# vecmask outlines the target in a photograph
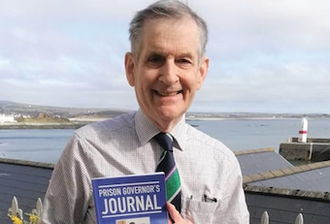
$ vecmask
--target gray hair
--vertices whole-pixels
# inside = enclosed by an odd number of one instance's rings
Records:
[[[138,58],[140,53],[142,42],[142,32],[144,23],[149,20],[164,19],[181,19],[187,17],[192,18],[196,23],[198,28],[199,36],[199,47],[198,51],[200,59],[205,53],[205,50],[208,39],[208,32],[206,22],[194,12],[185,4],[177,0],[160,0],[147,7],[147,8],[137,12],[130,24],[129,33],[129,37],[131,44],[131,50],[133,54]]]

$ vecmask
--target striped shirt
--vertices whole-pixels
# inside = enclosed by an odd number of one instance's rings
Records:
[[[92,194],[91,179],[98,177],[118,176],[130,174],[154,173],[163,149],[152,138],[160,131],[140,110],[133,113],[129,113],[116,118],[87,125],[77,130],[69,141],[54,169],[43,203],[43,214],[39,223],[78,223],[89,224],[96,223],[95,209]],[[174,155],[181,179],[182,193],[182,204],[181,215],[196,224],[244,224],[249,223],[249,216],[242,187],[242,177],[239,164],[234,154],[222,143],[198,130],[186,123],[184,117],[170,132],[174,139]]]

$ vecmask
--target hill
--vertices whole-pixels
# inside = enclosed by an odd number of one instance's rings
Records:
[[[127,110],[116,110],[100,108],[82,108],[58,107],[38,105],[26,104],[17,103],[8,101],[0,101],[0,114],[16,115],[20,115],[33,117],[37,117],[41,114],[48,114],[54,117],[75,118],[79,117],[92,118],[98,119],[99,118],[110,118],[127,112]]]
[[[0,101],[0,114],[17,115],[23,115],[33,117],[38,117],[41,113],[50,115],[53,117],[58,117],[67,118],[71,120],[83,120],[87,121],[111,118],[127,112],[130,110],[124,110],[100,108],[85,108],[63,107],[59,107],[39,105],[26,104],[18,103],[7,101]],[[204,112],[202,113],[188,112],[186,116],[187,120],[204,119],[265,119],[288,118],[300,118],[304,117],[315,118],[330,118],[330,114],[315,113],[311,114],[297,113],[264,113],[242,112],[224,112],[212,113]]]

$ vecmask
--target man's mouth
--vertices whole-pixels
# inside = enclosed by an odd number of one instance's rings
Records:
[[[182,91],[183,90],[170,92],[166,91],[160,91],[154,90],[154,91],[157,95],[166,97],[167,96],[174,96],[182,93]]]

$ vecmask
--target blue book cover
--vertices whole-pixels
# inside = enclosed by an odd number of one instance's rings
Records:
[[[92,179],[93,194],[94,198],[96,214],[98,224],[168,224],[166,202],[166,194],[164,173],[160,172],[156,173],[136,175],[131,175],[116,177],[108,177]]]

